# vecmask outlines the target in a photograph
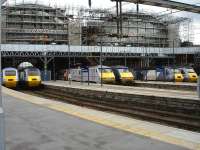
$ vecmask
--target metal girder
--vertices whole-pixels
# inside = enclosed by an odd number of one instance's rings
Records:
[[[68,52],[47,52],[44,56],[44,53],[42,52],[27,52],[5,51],[1,51],[2,57],[32,57],[41,58],[46,57],[50,58],[59,57],[69,57],[69,54],[71,58],[72,57],[100,57],[100,52],[93,53],[89,53],[85,52],[86,53],[74,52],[70,52],[70,55]],[[168,57],[168,55],[163,55],[156,53],[151,53],[147,54],[141,53],[102,53],[102,56],[105,57],[112,57],[121,58],[125,56],[128,58],[132,58],[147,57],[151,57],[155,58],[157,57],[159,58]]]
[[[156,6],[161,7],[174,9],[178,10],[191,12],[196,13],[200,13],[200,6],[193,5],[179,2],[177,2],[170,0],[110,0],[113,1],[120,1],[134,3],[138,4],[136,3],[147,5]]]
[[[28,45],[6,44],[2,44],[1,47],[1,51],[2,57],[67,57],[70,55],[70,57],[99,57],[100,55],[100,47],[98,46],[70,46],[70,52],[69,54],[69,50],[66,45]],[[141,57],[144,55],[148,55],[152,57],[165,57],[169,54],[173,54],[173,49],[171,48],[160,48],[148,47],[150,48],[144,47],[115,47],[103,46],[102,49],[102,55],[105,57],[124,57],[125,55],[128,57]],[[200,51],[200,47],[177,47],[179,48],[174,48],[175,55],[176,54],[195,54],[195,53]]]

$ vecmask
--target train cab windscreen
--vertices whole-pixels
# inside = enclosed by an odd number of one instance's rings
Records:
[[[16,76],[16,71],[12,70],[9,70],[5,71],[5,76]]]
[[[108,68],[102,68],[102,73],[108,73],[112,72],[112,69]],[[99,68],[99,72],[101,72],[101,68]]]
[[[180,74],[182,72],[178,69],[173,69],[174,71],[173,72],[177,74]]]
[[[188,71],[186,72],[191,73],[195,73],[194,69],[190,68],[186,70]]]
[[[120,68],[117,70],[121,73],[125,73],[129,72],[128,68]]]
[[[38,69],[29,69],[28,71],[28,75],[31,76],[40,76],[40,73]]]

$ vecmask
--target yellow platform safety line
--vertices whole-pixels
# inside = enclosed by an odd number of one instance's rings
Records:
[[[108,118],[103,117],[105,116],[100,117],[87,113],[87,114],[82,112],[82,111],[73,110],[73,108],[68,107],[64,106],[60,103],[61,104],[58,104],[53,101],[52,103],[47,100],[47,99],[34,96],[15,91],[10,89],[4,88],[3,89],[3,93],[14,97],[20,100],[22,100],[41,106],[54,110],[65,113],[70,115],[75,116],[82,119],[90,121],[106,126],[118,129],[136,134],[164,142],[171,144],[173,144],[187,148],[194,150],[200,150],[200,144],[198,143],[193,142],[189,141],[179,138],[174,137],[167,135],[165,135],[157,131],[148,130],[143,128],[135,127],[133,126],[135,125],[128,125],[123,122],[119,123],[120,122],[114,122],[110,117]],[[77,106],[75,107],[80,107],[78,106]]]

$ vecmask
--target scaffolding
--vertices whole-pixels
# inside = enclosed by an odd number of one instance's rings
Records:
[[[153,13],[149,13],[139,10],[139,6],[136,4],[136,10],[132,11],[123,11],[122,13],[122,4],[118,4],[121,8],[118,8],[117,13],[109,9],[89,9],[82,7],[67,6],[64,8],[60,8],[41,5],[36,3],[32,4],[24,3],[18,4],[14,4],[8,4],[3,6],[3,36],[2,42],[9,44],[69,44],[69,40],[72,45],[80,45],[97,46],[101,44],[105,46],[116,46],[139,47],[171,47],[170,44],[175,39],[180,41],[181,36],[179,32],[181,23],[187,22],[188,18],[182,18],[172,17],[172,14],[170,13],[159,16]],[[191,25],[190,28],[183,28],[188,29],[187,34],[192,30]],[[176,42],[176,47],[180,46],[180,42]],[[190,36],[189,40],[192,40]],[[186,39],[184,35],[184,39]]]
[[[152,13],[148,13],[140,11],[140,12],[135,11],[123,12],[120,17],[116,15],[116,13],[107,9],[91,9],[77,8],[78,14],[79,15],[75,17],[83,23],[81,35],[83,45],[100,45],[102,39],[103,46],[121,46],[144,47],[170,47],[170,41],[173,41],[175,37],[175,39],[180,41],[180,34],[179,32],[181,23],[189,18],[177,17],[171,17],[172,14],[164,15],[163,17]],[[180,42],[177,42],[176,47],[180,46]],[[122,20],[120,24],[119,20]],[[102,37],[103,34],[103,39]]]
[[[194,29],[192,22],[192,20],[190,19],[186,19],[185,21],[181,22],[180,35],[182,39],[182,42],[193,42],[194,40],[194,32],[193,27]]]
[[[67,32],[68,20],[69,16],[65,16],[64,14],[64,10],[63,10],[59,8],[54,8],[47,6],[36,4],[31,4],[24,3],[20,4],[12,5],[7,4],[2,7],[4,20],[2,29],[3,33],[3,38],[2,42],[5,43],[11,43],[16,44],[14,43],[23,44],[49,44],[53,43],[60,44],[67,44],[68,40],[68,30]]]

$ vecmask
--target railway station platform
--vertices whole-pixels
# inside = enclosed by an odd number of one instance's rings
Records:
[[[181,82],[171,82],[155,81],[142,81],[136,80],[134,86],[141,87],[159,88],[164,89],[180,90],[192,91],[196,91],[197,89],[197,83]]]
[[[200,133],[184,130],[139,120],[106,112],[99,111],[90,109],[61,102],[55,101],[26,94],[6,88],[3,88],[3,98],[6,121],[6,149],[11,150],[56,150],[54,149],[63,150],[77,149],[86,150],[90,149],[95,150],[106,150],[110,149],[121,150],[128,150],[132,149],[137,150],[187,150],[187,149],[200,150]]]
[[[151,88],[147,86],[145,87],[128,86],[118,85],[113,85],[103,84],[102,88],[100,84],[90,83],[85,83],[75,82],[71,82],[71,85],[68,81],[64,81],[58,80],[56,81],[47,81],[43,82],[44,85],[49,86],[64,87],[76,89],[80,89],[96,91],[100,91],[116,93],[130,94],[134,95],[149,96],[167,98],[183,99],[196,100],[200,100],[198,97],[197,93],[198,92],[189,90],[190,91],[182,90],[173,90],[157,88]],[[186,83],[178,83],[176,84],[189,85],[193,85],[193,82],[192,84]],[[164,83],[162,84],[166,84],[168,83]],[[150,83],[153,84],[153,82]]]

